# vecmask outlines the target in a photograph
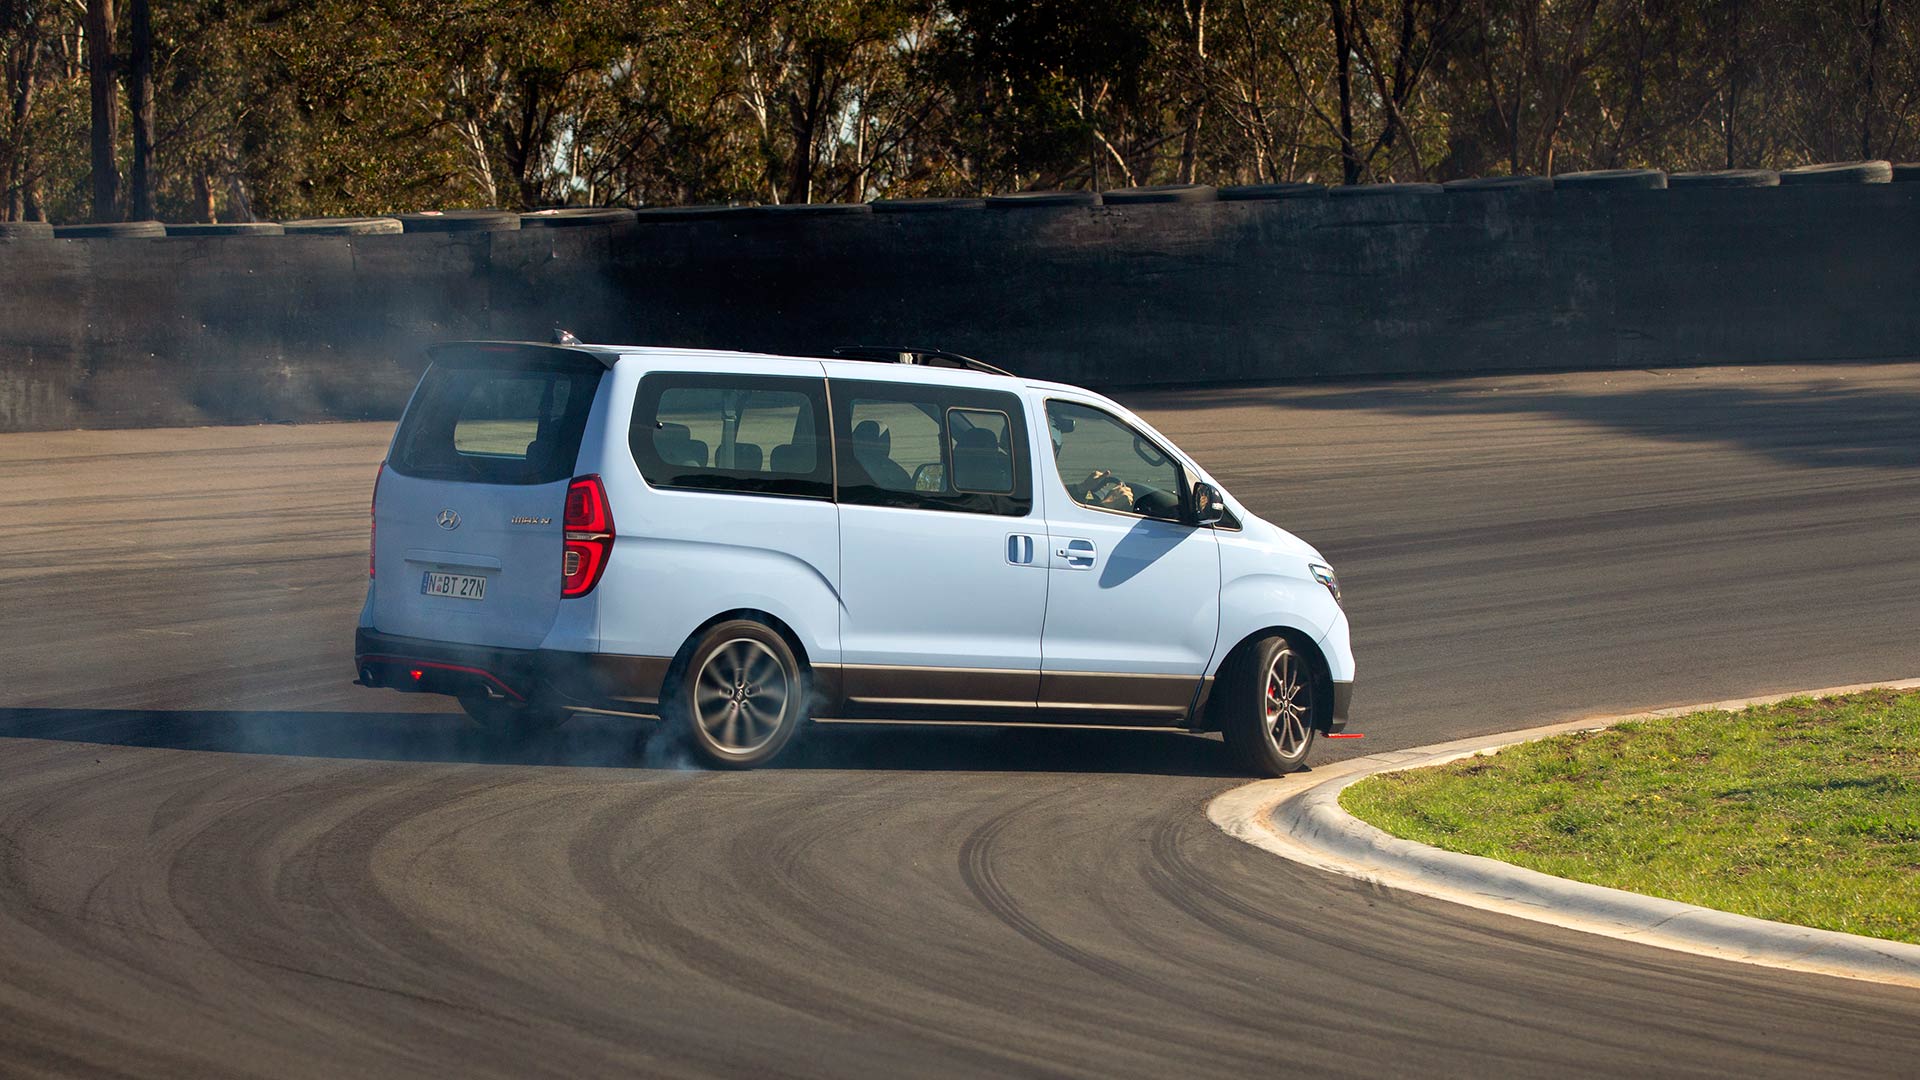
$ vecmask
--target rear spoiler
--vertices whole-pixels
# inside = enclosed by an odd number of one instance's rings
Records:
[[[426,353],[433,362],[467,356],[498,359],[515,358],[528,360],[587,359],[595,361],[610,370],[620,355],[618,351],[599,346],[579,344],[554,344],[519,341],[480,340],[439,342],[427,347]]]

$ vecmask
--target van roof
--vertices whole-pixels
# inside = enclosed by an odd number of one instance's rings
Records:
[[[442,342],[428,347],[431,354],[462,350],[511,352],[546,351],[588,355],[610,369],[623,357],[637,357],[722,359],[733,357],[811,365],[824,365],[830,374],[848,378],[871,376],[879,365],[896,372],[909,370],[932,381],[962,384],[985,380],[994,383],[1019,377],[998,370],[913,364],[888,364],[884,361],[838,357],[819,357],[764,353],[741,350],[685,348],[643,345],[574,343],[564,344],[524,341],[475,340]],[[1051,386],[1059,384],[1027,383]]]

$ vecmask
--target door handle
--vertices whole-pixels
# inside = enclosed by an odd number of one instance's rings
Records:
[[[1096,548],[1092,541],[1084,539],[1070,539],[1055,551],[1056,557],[1062,560],[1068,568],[1089,569],[1094,565],[1096,557]]]
[[[1024,534],[1007,534],[1006,560],[1012,565],[1031,566],[1035,564],[1036,545],[1033,536]]]

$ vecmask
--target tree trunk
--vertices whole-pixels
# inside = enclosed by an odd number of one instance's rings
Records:
[[[1183,137],[1178,177],[1178,183],[1190,184],[1195,181],[1200,136],[1210,92],[1206,38],[1206,0],[1190,0],[1186,7],[1189,27],[1189,43],[1194,70],[1195,98],[1190,107]]]
[[[37,20],[30,20],[24,31],[16,91],[12,104],[16,132],[21,136],[21,142],[15,149],[11,187],[17,206],[16,220],[45,221],[45,213],[39,198],[39,179],[32,142],[25,137],[36,96],[40,55],[45,46],[42,39],[41,26]]]
[[[807,92],[804,101],[795,96],[791,101],[792,115],[790,126],[794,140],[785,202],[792,204],[811,202],[815,147],[818,140],[820,117],[825,89],[827,58],[824,52],[816,50],[809,59]]]
[[[203,163],[193,172],[193,187],[198,220],[209,224],[217,222],[215,198],[207,164]]]
[[[8,67],[12,128],[18,141],[11,146],[6,165],[6,174],[0,178],[5,184],[8,199],[3,213],[8,220],[28,220],[29,206],[36,201],[31,193],[33,183],[30,143],[26,136],[27,124],[31,114],[39,49],[38,25],[30,21],[22,32],[15,63]]]
[[[240,170],[238,150],[230,140],[227,146],[227,159],[228,210],[227,217],[229,221],[245,223],[255,220],[245,182]]]
[[[1877,71],[1879,55],[1885,38],[1885,0],[1875,0],[1870,18],[1860,130],[1860,159],[1865,160],[1873,158],[1873,119],[1877,86]]]
[[[866,160],[866,138],[867,118],[864,107],[865,99],[864,93],[861,100],[863,107],[855,118],[855,141],[853,162],[855,170],[852,189],[851,201],[855,203],[864,203],[868,164]]]
[[[154,126],[150,0],[130,0],[130,50],[128,78],[128,94],[133,123],[133,156],[131,166],[131,217],[135,220],[152,220],[156,217],[151,186],[154,173]]]
[[[1183,184],[1194,184],[1197,171],[1197,158],[1201,128],[1204,114],[1202,107],[1196,106],[1192,111],[1183,137],[1180,162],[1177,180]]]
[[[1343,183],[1351,185],[1360,182],[1361,167],[1353,136],[1351,52],[1352,45],[1344,0],[1329,0],[1336,55],[1336,70],[1340,112],[1339,119]]]
[[[1743,5],[1739,0],[1735,0],[1731,9],[1731,24],[1729,36],[1729,64],[1726,121],[1725,126],[1725,168],[1733,170],[1736,166],[1738,108],[1741,89],[1741,80],[1744,73],[1744,56],[1740,34]]]
[[[531,210],[545,202],[545,160],[547,148],[546,129],[543,113],[547,106],[547,99],[542,86],[534,80],[524,78],[521,89],[521,107],[517,122],[507,133],[503,146],[519,202],[517,209]]]
[[[120,178],[115,155],[118,137],[118,120],[113,37],[114,27],[113,0],[87,0],[85,27],[91,97],[91,148],[93,217],[96,222],[120,221]]]

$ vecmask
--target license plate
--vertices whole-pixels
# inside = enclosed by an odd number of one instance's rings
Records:
[[[422,595],[447,597],[477,601],[485,599],[486,577],[430,572],[423,572]]]

